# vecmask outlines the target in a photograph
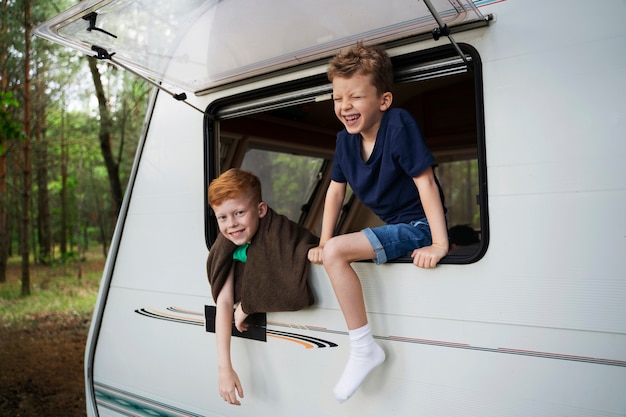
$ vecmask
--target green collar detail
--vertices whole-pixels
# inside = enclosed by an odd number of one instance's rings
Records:
[[[246,243],[236,248],[233,254],[233,260],[243,262],[245,263],[247,260],[247,248],[249,247],[249,243]]]

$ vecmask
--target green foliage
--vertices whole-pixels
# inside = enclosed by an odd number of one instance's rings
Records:
[[[24,136],[22,131],[20,122],[15,119],[12,112],[9,111],[11,107],[18,107],[19,103],[13,97],[12,92],[0,92],[0,154],[5,153],[4,142],[10,140],[22,139]]]
[[[55,264],[66,265],[70,264],[73,262],[78,260],[78,254],[76,251],[70,250],[65,253],[61,255],[60,259],[58,259],[55,263]]]
[[[92,313],[96,300],[103,262],[103,261],[92,261],[85,263],[71,262],[65,265],[54,267],[40,267],[34,273],[31,296],[25,297],[21,296],[20,283],[18,279],[13,278],[4,283],[0,283],[0,323],[4,326],[14,326],[27,325],[39,317],[59,313],[65,313],[74,315],[87,316]],[[79,277],[79,270],[86,271]]]
[[[300,208],[303,203],[308,201],[312,186],[316,180],[316,176],[320,170],[323,160],[319,158],[306,157],[287,154],[277,154],[272,161],[272,184],[274,195],[280,195],[284,205],[281,209],[289,213],[291,218],[297,220],[300,214]]]

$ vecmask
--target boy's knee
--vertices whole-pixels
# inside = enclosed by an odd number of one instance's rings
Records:
[[[329,239],[324,246],[323,251],[323,256],[324,264],[331,264],[342,260],[341,253],[341,246],[338,238],[334,237]]]

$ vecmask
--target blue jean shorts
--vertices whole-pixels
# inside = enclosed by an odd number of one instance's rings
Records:
[[[376,255],[374,262],[378,265],[394,259],[405,256],[410,256],[413,250],[422,247],[432,245],[432,238],[430,228],[426,218],[424,218],[407,224],[403,223],[399,224],[385,225],[373,228],[366,228],[362,230],[370,242]]]

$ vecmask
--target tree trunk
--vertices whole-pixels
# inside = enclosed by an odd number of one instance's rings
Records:
[[[6,157],[7,145],[7,141],[3,139],[3,143],[0,146],[0,283],[6,282],[6,272],[8,257],[8,249],[10,238],[8,231],[7,215],[8,201],[6,181],[7,165]],[[0,4],[0,91],[4,93],[7,89],[8,85],[7,80],[7,70],[6,63],[8,56],[8,45],[6,41],[6,35],[7,29],[6,20],[8,4],[7,6],[7,0],[3,0]]]
[[[22,280],[21,291],[22,296],[30,295],[31,291],[30,286],[29,240],[29,218],[30,172],[30,107],[31,103],[30,88],[30,55],[31,19],[31,5],[30,0],[25,0],[24,7],[25,46],[24,57],[24,73],[25,77],[24,84],[24,130],[25,136],[22,146],[23,155],[22,186],[22,212],[20,234],[20,249],[22,261],[21,282]]]
[[[8,250],[10,239],[10,235],[8,232],[8,223],[7,218],[8,200],[6,178],[7,167],[6,154],[6,140],[4,146],[4,151],[1,152],[0,159],[0,282],[6,282],[6,273],[9,250]]]
[[[67,223],[68,215],[67,192],[68,162],[69,157],[68,152],[68,146],[66,138],[66,126],[70,126],[66,122],[66,117],[65,108],[62,108],[61,113],[61,135],[60,139],[61,155],[60,161],[61,169],[61,188],[60,192],[61,214],[61,222],[59,239],[60,247],[60,255],[62,260],[65,260],[67,255],[67,241],[68,227]]]
[[[51,220],[50,205],[48,189],[48,145],[46,135],[46,125],[45,80],[43,74],[45,74],[45,64],[37,80],[36,91],[36,97],[38,98],[36,124],[36,134],[38,146],[37,165],[36,173],[38,190],[37,231],[38,242],[39,246],[38,261],[45,265],[51,264],[51,251],[52,247],[51,230]]]
[[[113,155],[111,141],[113,123],[108,106],[96,59],[90,56],[88,59],[90,69],[94,82],[97,97],[99,105],[100,121],[100,126],[99,137],[101,152],[107,169],[111,191],[114,215],[115,218],[121,208],[123,196],[121,184],[119,176],[119,167]]]
[[[0,159],[0,283],[6,282],[6,273],[8,257],[9,252],[8,248],[10,240],[10,236],[8,232],[7,212],[8,204],[8,199],[6,181],[6,169],[7,165],[6,158],[6,140],[4,146],[4,151],[1,152]]]

